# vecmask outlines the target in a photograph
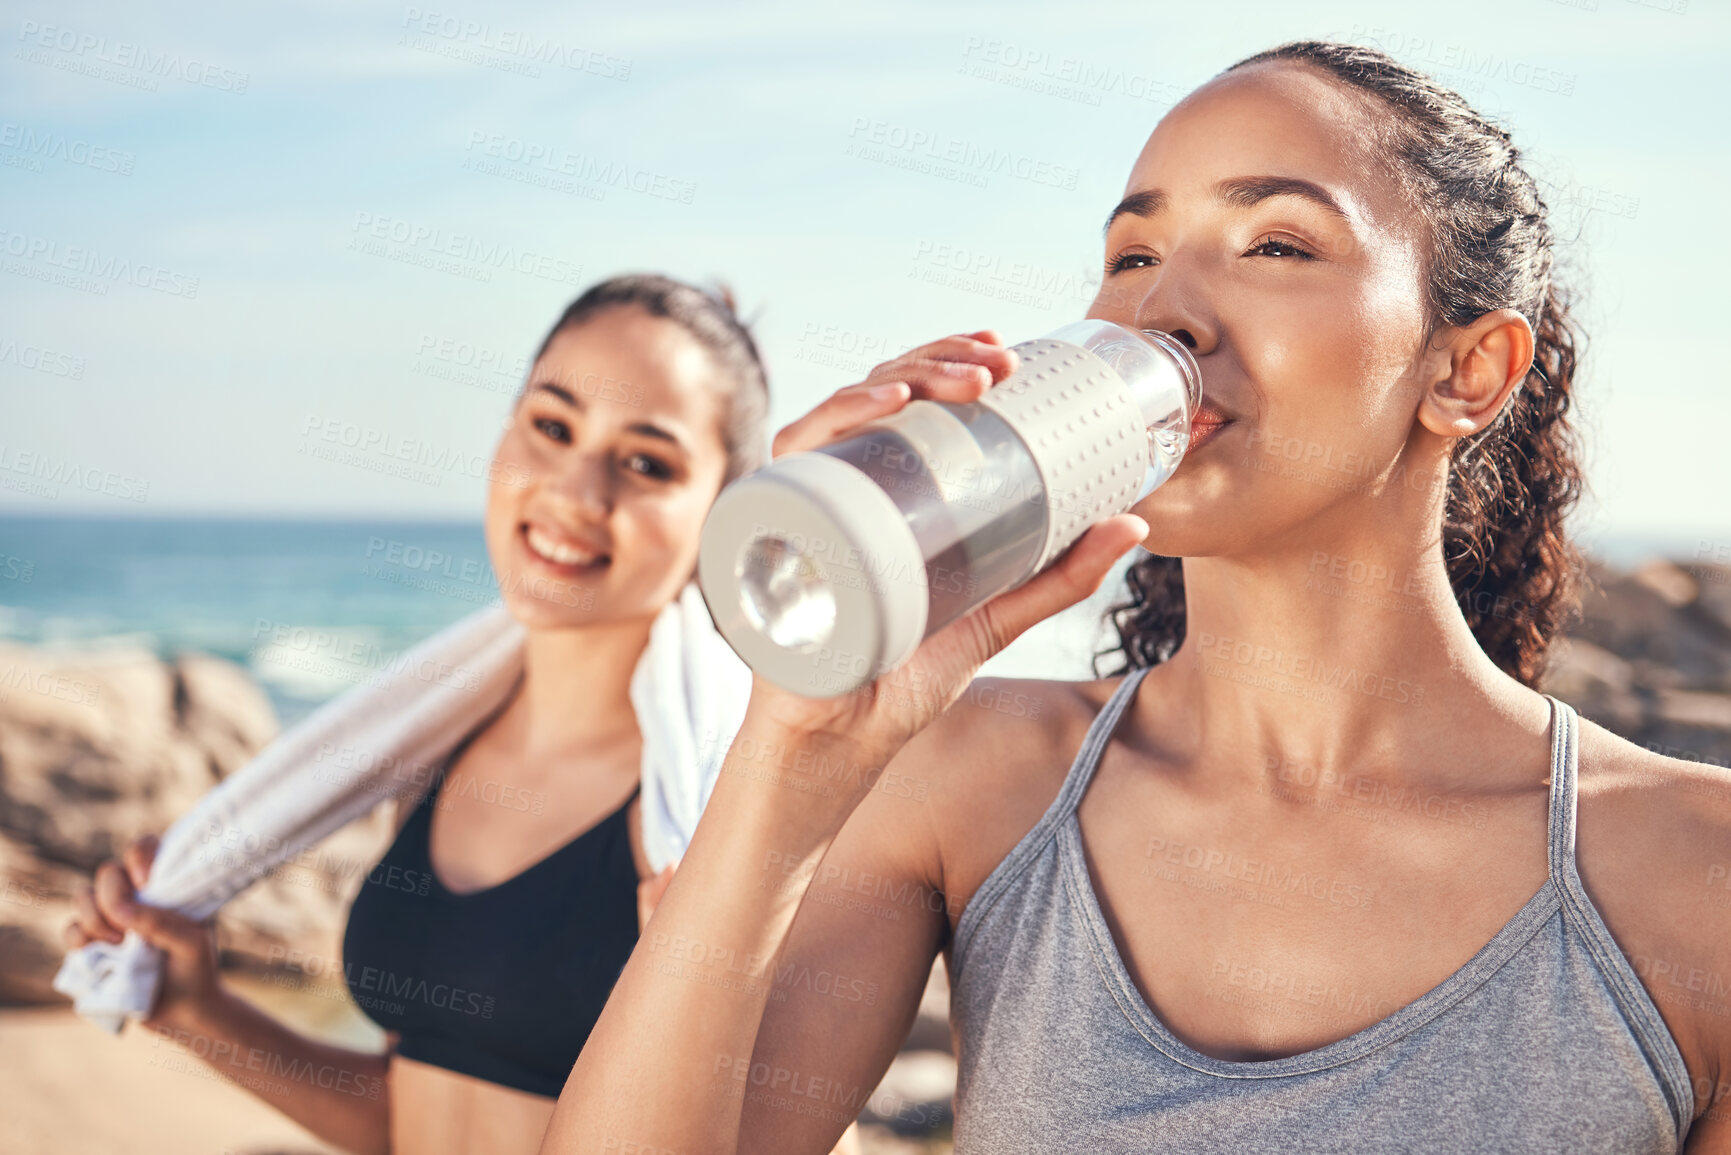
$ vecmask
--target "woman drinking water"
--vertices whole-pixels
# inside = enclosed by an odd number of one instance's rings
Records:
[[[1102,287],[1088,316],[1175,335],[1199,362],[1205,398],[1177,473],[1128,512],[1096,525],[1051,568],[924,640],[910,662],[854,695],[808,701],[759,679],[703,822],[566,1084],[543,1151],[821,1152],[878,1084],[914,1014],[932,959],[946,958],[959,1065],[954,1149],[980,1152],[1701,1151],[1730,1149],[1731,1009],[1704,976],[1731,975],[1731,928],[1700,882],[1731,841],[1731,791],[1713,768],[1664,758],[1614,736],[1535,689],[1574,592],[1576,556],[1562,529],[1582,481],[1569,421],[1578,351],[1543,202],[1511,139],[1454,93],[1376,51],[1341,44],[1293,43],[1240,62],[1181,101],[1153,130],[1108,218]],[[1015,368],[995,332],[935,341],[881,367],[779,433],[777,454],[812,448],[919,398],[971,402]],[[1136,544],[1129,605],[1114,615],[1125,669],[1099,681],[994,680],[962,697],[976,669],[1028,627],[1087,596]],[[818,987],[772,999],[765,983],[720,980],[767,971],[848,976],[871,985],[871,1005]],[[1366,594],[1319,572],[1399,574],[1400,600]],[[994,710],[1003,700],[1039,701],[1039,710]]]

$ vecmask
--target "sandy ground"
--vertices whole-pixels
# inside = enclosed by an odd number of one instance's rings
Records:
[[[69,1009],[0,1009],[0,1152],[10,1155],[333,1155],[337,1152],[169,1042],[131,1025],[116,1038],[78,1018]],[[365,1049],[378,1046],[383,1037],[351,1006],[324,999],[310,1000],[265,984],[225,975],[225,982],[305,1032]]]
[[[173,1045],[148,1031],[130,1026],[117,1038],[80,1019],[69,1010],[0,1008],[0,1152],[4,1155],[342,1155]],[[382,1034],[350,1003],[310,997],[253,979],[225,973],[224,983],[307,1034],[366,1050],[382,1046]],[[909,1155],[948,1152],[948,1143],[898,1140],[886,1131],[873,1127],[862,1137],[865,1155]]]

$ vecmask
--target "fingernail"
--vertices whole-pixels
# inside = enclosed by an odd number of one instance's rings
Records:
[[[891,382],[874,386],[868,391],[873,400],[889,400],[900,396],[901,392],[904,387],[903,383],[897,382]]]

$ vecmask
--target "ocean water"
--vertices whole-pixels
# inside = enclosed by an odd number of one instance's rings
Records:
[[[32,644],[83,648],[142,647],[165,657],[192,650],[219,655],[245,667],[266,690],[286,726],[387,663],[393,655],[498,598],[478,522],[465,523],[0,517],[0,637]]]
[[[262,685],[286,727],[345,689],[364,682],[404,649],[498,598],[478,521],[439,523],[186,518],[131,519],[0,516],[0,638],[36,645],[77,648],[135,647],[169,658],[181,652],[208,652],[240,664]],[[1094,676],[1090,657],[1103,637],[1102,612],[1123,586],[1109,581],[1093,599],[1038,625],[987,665],[985,674],[1079,679]]]
[[[331,697],[366,680],[406,648],[498,598],[478,522],[418,522],[183,518],[131,519],[0,516],[0,637],[30,644],[80,648],[143,647],[167,658],[189,650],[219,655],[245,667],[267,692],[286,726]],[[1121,573],[1130,556],[1093,598],[1037,626],[986,665],[985,674],[1070,679],[1094,677],[1092,655],[1115,639],[1102,620],[1105,609],[1123,595]],[[1658,553],[1686,559],[1694,541],[1610,537],[1591,542],[1594,553],[1625,567]]]

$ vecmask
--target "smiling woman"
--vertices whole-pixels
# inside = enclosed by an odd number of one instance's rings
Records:
[[[1195,354],[1209,410],[1175,474],[1127,513],[1098,523],[1051,568],[926,639],[910,661],[858,694],[806,701],[761,680],[691,847],[571,1074],[543,1150],[823,1151],[883,1073],[916,1009],[932,958],[946,957],[958,1061],[956,1152],[1560,1151],[1618,1153],[1726,1150],[1731,1063],[1731,928],[1701,886],[1702,869],[1731,839],[1731,791],[1707,769],[1632,746],[1533,688],[1572,587],[1572,554],[1559,528],[1579,485],[1566,420],[1576,344],[1553,281],[1546,211],[1509,138],[1450,91],[1375,50],[1301,42],[1242,61],[1186,97],[1153,128],[1107,226],[1104,281],[1088,316],[1173,335]],[[1143,547],[1144,605],[1116,618],[1126,669],[1093,682],[1004,681],[1043,708],[1007,718],[964,691],[981,664],[1029,627],[1096,590],[1118,555]],[[778,454],[820,445],[919,398],[968,403],[1015,371],[1017,357],[990,331],[943,338],[883,365],[776,435]],[[772,998],[765,983],[728,982],[739,959],[875,982],[870,1009],[834,997]],[[1318,557],[1406,578],[1401,606],[1317,595],[1308,582]],[[852,767],[851,789],[819,789],[787,767]],[[924,784],[916,803],[872,787],[891,776]]]
[[[638,616],[672,598],[694,572],[696,533],[720,485],[761,463],[766,397],[752,339],[716,302],[686,287],[628,277],[599,286],[574,302],[543,342],[496,455],[484,529],[504,602],[523,623],[557,629],[620,615]],[[529,484],[512,484],[518,474],[532,478]],[[691,387],[713,379],[720,386]]]
[[[101,867],[66,937],[71,948],[136,932],[165,955],[161,984],[144,1022],[232,1076],[235,1054],[279,1070],[314,1072],[305,1079],[250,1079],[241,1085],[344,1150],[442,1155],[509,1155],[536,1149],[562,1084],[671,873],[668,827],[681,825],[666,796],[689,785],[693,813],[706,792],[703,751],[648,783],[649,723],[678,727],[687,714],[642,707],[669,664],[719,680],[737,675],[708,665],[699,632],[664,631],[663,611],[690,605],[699,526],[722,483],[763,459],[767,384],[752,339],[726,299],[660,276],[630,276],[598,284],[567,309],[540,349],[493,459],[484,533],[506,610],[520,629],[520,664],[505,667],[500,702],[429,767],[424,793],[398,806],[396,840],[367,875],[348,917],[341,968],[351,996],[392,1038],[385,1055],[355,1052],[305,1039],[221,985],[209,926],[136,899],[156,862],[154,838]],[[382,728],[457,728],[412,699]],[[680,684],[681,710],[698,714],[703,688]],[[393,760],[361,741],[367,761]]]

